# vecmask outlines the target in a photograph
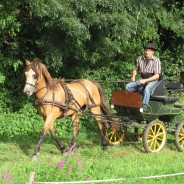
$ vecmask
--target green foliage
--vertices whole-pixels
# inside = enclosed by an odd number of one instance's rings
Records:
[[[37,2],[33,0],[30,3],[30,7],[37,18],[37,22],[42,29],[42,39],[39,43],[44,53],[44,60],[52,72],[54,71],[55,75],[67,78],[93,77],[93,73],[97,73],[98,79],[104,78],[102,75],[101,68],[109,68],[110,69],[112,61],[119,61],[127,63],[125,70],[130,72],[129,64],[132,64],[135,60],[137,56],[143,53],[142,47],[149,41],[155,41],[160,49],[160,53],[165,51],[165,45],[167,41],[166,37],[171,35],[164,35],[168,30],[173,31],[172,37],[177,40],[180,39],[183,29],[178,29],[178,26],[182,27],[183,23],[182,19],[183,13],[183,7],[178,9],[178,2],[172,4],[172,5],[169,11],[167,5],[160,1],[154,1],[148,2],[143,0],[141,1],[121,1],[117,0],[109,1],[79,1],[74,0],[68,1],[41,1]],[[181,45],[177,46],[176,41],[173,47],[168,48],[169,56],[170,58],[172,55],[172,49],[178,50]],[[175,59],[175,62],[181,62],[183,55],[179,51],[177,57],[171,59]],[[110,73],[117,73],[116,71],[110,71],[107,69],[102,71],[107,79]],[[123,73],[118,73],[117,78],[125,78],[128,76]],[[161,59],[165,59],[165,53],[160,54]],[[117,62],[116,68],[121,67],[120,62]],[[171,61],[164,61],[162,62],[167,64]],[[167,75],[167,70],[163,72]],[[182,43],[183,39],[179,41]],[[131,53],[138,53],[135,55]],[[150,7],[150,3],[153,5]]]
[[[32,99],[28,101],[22,92],[24,85],[23,70],[24,66],[23,63],[26,58],[33,58],[37,57],[41,58],[48,68],[53,77],[63,77],[67,79],[86,78],[105,81],[107,80],[129,79],[137,57],[143,53],[143,46],[150,41],[155,42],[159,50],[157,54],[161,58],[163,75],[171,79],[182,80],[182,72],[184,72],[184,55],[183,51],[184,47],[184,24],[184,9],[183,2],[178,0],[149,0],[151,1],[143,0],[138,1],[134,0],[80,0],[82,1],[74,0],[15,0],[2,0],[0,3],[0,85],[1,89],[0,94],[0,112],[4,114],[8,113],[13,120],[7,120],[11,122],[16,121],[15,125],[20,127],[15,119],[18,115],[27,122],[27,116],[22,114],[26,113],[25,104],[29,104]],[[103,83],[103,88],[108,98],[114,86],[114,84]],[[125,84],[116,84],[120,88]],[[33,120],[37,121],[37,116],[34,116]],[[3,122],[7,121],[5,114]],[[15,113],[17,115],[11,115],[11,113]]]
[[[43,119],[39,116],[36,114],[36,110],[32,108],[32,105],[30,104],[25,104],[23,108],[18,112],[11,113],[9,112],[0,114],[0,136],[4,138],[13,138],[19,136],[36,134],[38,135],[41,131],[43,124]]]
[[[0,48],[3,49],[4,52],[8,52],[12,53],[11,49],[12,50],[16,49],[17,45],[17,44],[15,41],[16,36],[20,29],[20,23],[17,21],[16,16],[18,15],[19,11],[17,8],[19,4],[19,1],[15,1],[11,0],[8,1],[2,0],[0,4]]]

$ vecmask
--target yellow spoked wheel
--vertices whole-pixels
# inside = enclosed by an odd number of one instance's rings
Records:
[[[116,123],[112,123],[112,124],[108,126],[106,130],[106,134],[108,138],[109,143],[114,145],[119,144],[122,142],[125,136],[126,131],[126,127],[125,127],[122,125]]]
[[[184,121],[183,121],[179,123],[176,128],[175,135],[175,143],[176,147],[178,150],[179,151],[183,152],[184,150]]]
[[[151,121],[146,127],[143,133],[143,145],[146,151],[149,152],[158,152],[163,149],[166,143],[167,139],[167,133],[166,128],[164,124],[164,123],[159,120],[153,120],[155,121]]]

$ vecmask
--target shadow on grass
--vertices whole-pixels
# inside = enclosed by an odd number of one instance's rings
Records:
[[[19,148],[25,156],[31,156],[31,158],[33,154],[39,138],[39,134],[35,133],[32,134],[26,135],[18,135],[11,138],[11,137],[4,136],[0,136],[0,139],[3,144],[12,144],[16,146],[18,150]],[[77,137],[77,144],[76,148],[83,147],[87,147],[91,148],[101,145],[101,139],[100,135],[90,131],[86,134],[86,131],[85,133],[81,131]],[[60,150],[56,143],[51,136],[49,132],[45,137],[41,145],[41,147],[40,154],[43,151],[47,152],[51,154],[62,154],[60,151]],[[66,146],[66,151],[69,149],[72,136],[72,133],[65,132],[65,134],[63,135],[59,135],[58,137],[61,142]]]
[[[94,123],[94,124],[89,126],[89,124],[81,128],[77,137],[77,142],[76,148],[80,148],[79,147],[92,149],[95,147],[101,147],[102,151],[104,149],[101,145],[101,135],[97,125]],[[38,141],[39,136],[40,135],[35,132],[35,133],[27,135],[23,135],[15,136],[12,138],[8,138],[1,136],[0,139],[2,143],[7,144],[9,143],[17,145],[18,149],[22,151],[24,155],[28,156],[32,156],[33,154]],[[120,146],[120,149],[126,150],[135,150],[135,152],[143,153],[147,153],[144,149],[143,144],[144,143],[136,141],[135,137],[135,133],[132,131],[127,131],[125,138],[122,144],[116,146]],[[41,145],[41,149],[40,153],[41,153],[43,149],[45,151],[52,154],[60,154],[60,151],[54,140],[52,138],[49,132],[44,139]],[[70,132],[65,131],[63,135],[63,131],[58,137],[61,142],[66,145],[66,149],[69,148],[72,136],[72,130],[71,128]],[[176,151],[178,151],[177,150],[174,144],[174,140],[173,136],[169,136],[168,138],[166,147],[171,150]],[[113,149],[114,146],[110,146],[110,149]]]
[[[13,144],[17,146],[22,152],[24,155],[28,156],[32,156],[34,152],[34,150],[36,146],[38,141],[39,135],[33,134],[35,135],[22,135],[16,136],[12,138],[8,138],[3,136],[4,137],[0,137],[1,142],[4,144]],[[50,135],[49,133],[44,139],[41,145],[41,151],[47,145],[53,145],[53,147],[55,146],[56,151],[54,151],[53,149],[49,150],[48,148],[48,152],[52,153],[56,153],[60,151],[59,149],[55,142]],[[62,138],[63,142],[67,142],[69,140],[67,139],[63,139]],[[58,149],[59,151],[57,151]]]

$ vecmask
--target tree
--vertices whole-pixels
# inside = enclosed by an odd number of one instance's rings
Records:
[[[3,0],[0,3],[1,14],[0,12],[0,57],[1,61],[0,66],[0,84],[3,91],[1,95],[11,100],[6,102],[10,108],[18,109],[24,101],[19,99],[14,98],[14,94],[20,94],[19,98],[23,98],[21,92],[24,84],[23,77],[23,63],[26,58],[32,59],[36,57],[41,58],[48,68],[53,77],[75,78],[85,78],[106,80],[117,79],[125,79],[130,78],[131,71],[134,66],[137,56],[143,53],[143,46],[149,42],[154,42],[159,49],[158,55],[162,62],[163,74],[171,78],[177,78],[180,73],[184,71],[184,56],[183,52],[184,42],[184,32],[183,25],[184,9],[183,2],[176,0],[139,0],[141,1],[133,0],[60,0],[16,0],[18,1],[11,0],[7,1]],[[18,100],[18,105],[13,100]],[[19,84],[14,82],[19,80]]]

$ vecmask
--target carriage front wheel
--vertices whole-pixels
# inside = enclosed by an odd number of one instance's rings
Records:
[[[112,126],[108,126],[106,130],[106,133],[109,143],[113,145],[120,144],[123,140],[125,136],[126,131],[126,127],[122,125],[117,123],[113,123],[114,127],[114,129]]]
[[[183,152],[184,150],[184,121],[183,121],[179,123],[176,128],[175,135],[175,143],[176,147],[178,150],[179,151]]]
[[[163,122],[159,120],[153,120],[148,124],[144,130],[143,135],[143,143],[144,149],[148,152],[158,152],[163,149],[166,143],[167,139],[167,133],[166,128]]]

